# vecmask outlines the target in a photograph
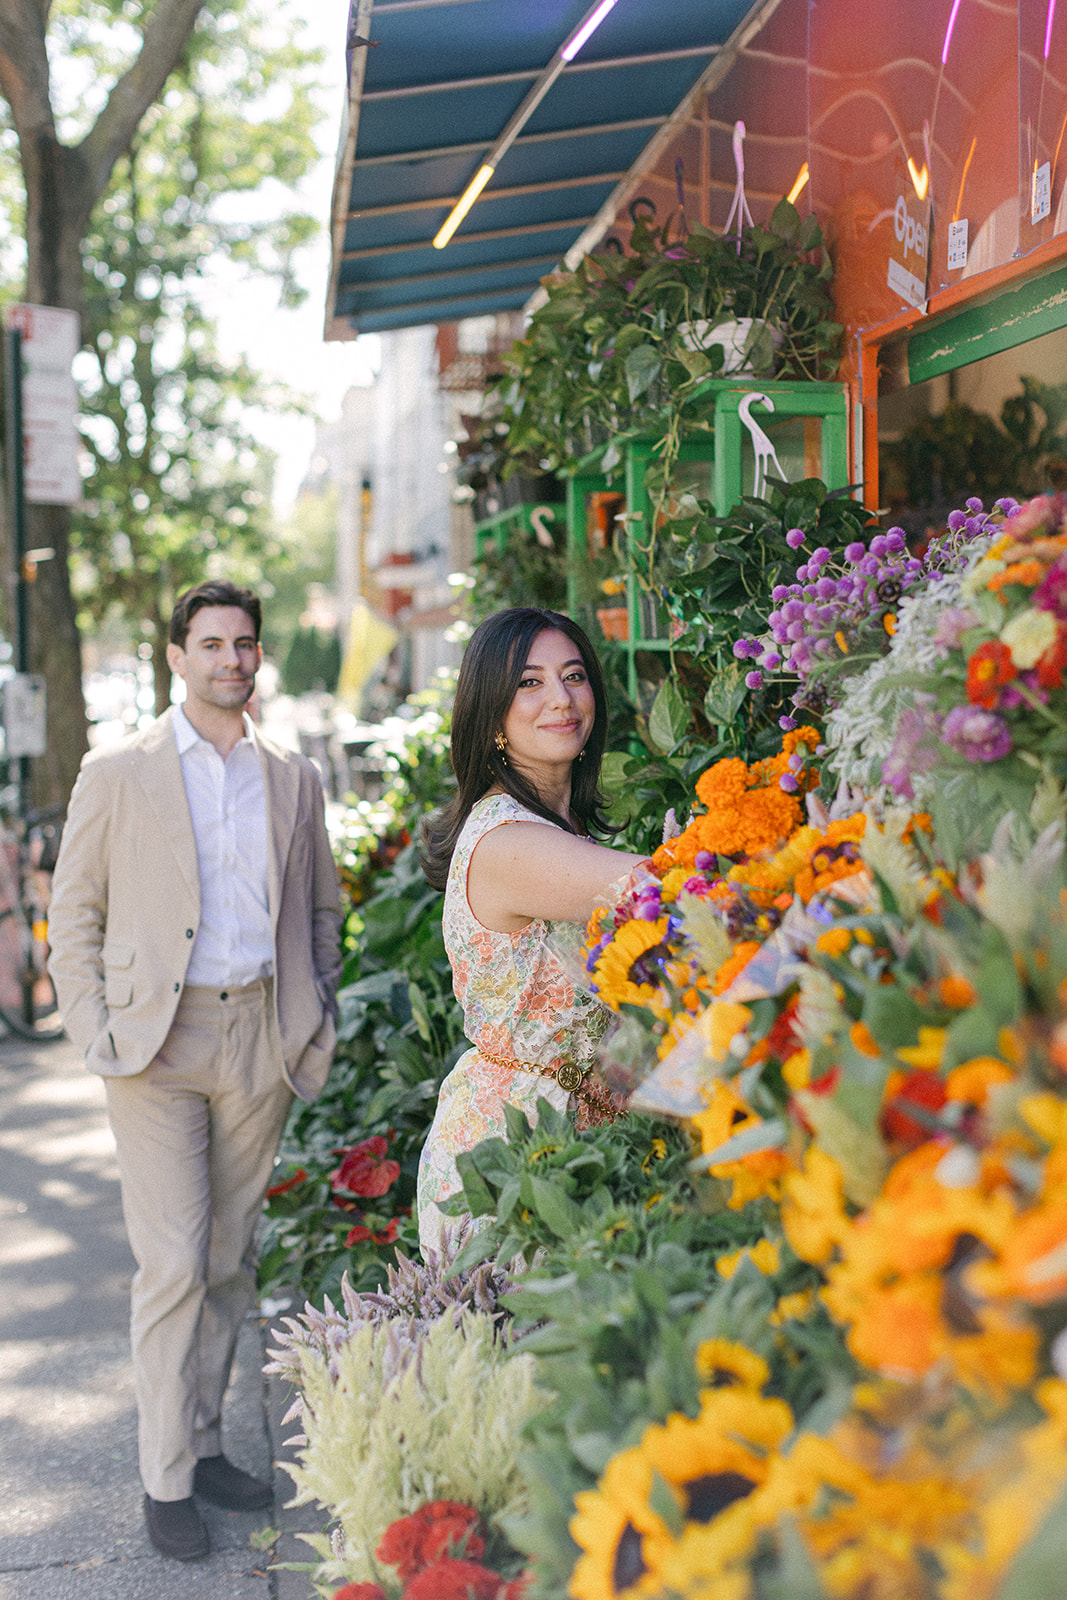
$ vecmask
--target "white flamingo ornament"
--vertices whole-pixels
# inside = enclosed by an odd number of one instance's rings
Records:
[[[751,415],[753,405],[761,404],[772,414],[775,409],[772,399],[766,394],[759,392],[750,392],[743,397],[738,408],[739,417],[751,436],[755,460],[755,468],[752,493],[757,498],[762,498],[767,485],[770,468],[779,479],[786,480],[786,474],[777,456],[772,442],[767,433]]]

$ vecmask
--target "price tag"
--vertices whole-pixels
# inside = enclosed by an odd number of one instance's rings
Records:
[[[1051,214],[1051,162],[1045,162],[1034,171],[1032,182],[1031,219],[1033,226]]]
[[[949,270],[959,270],[966,266],[968,246],[968,219],[950,222],[948,232],[948,248],[947,265]]]

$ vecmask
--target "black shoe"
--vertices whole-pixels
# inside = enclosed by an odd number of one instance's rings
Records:
[[[191,1497],[176,1501],[159,1501],[145,1494],[144,1513],[150,1542],[163,1555],[176,1560],[191,1560],[207,1555],[210,1548],[208,1534],[194,1501]]]
[[[215,1505],[231,1510],[246,1511],[262,1509],[273,1505],[274,1497],[272,1485],[259,1480],[230,1463],[223,1454],[202,1458],[196,1464],[193,1486],[194,1492]]]

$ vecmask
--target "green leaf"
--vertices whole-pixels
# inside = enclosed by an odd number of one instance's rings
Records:
[[[1067,1564],[1067,1492],[1061,1494],[1041,1524],[1034,1538],[1026,1544],[1011,1566],[1006,1580],[998,1590],[998,1600],[1046,1600],[1063,1593],[1063,1574]]]
[[[649,717],[648,727],[650,737],[659,749],[668,753],[676,748],[689,730],[691,722],[691,714],[685,698],[672,680],[667,678],[662,685],[653,704]]]
[[[646,343],[635,347],[625,358],[624,367],[626,375],[630,402],[634,403],[652,384],[659,377],[663,364],[662,357],[658,349],[653,345]]]
[[[704,706],[705,714],[710,722],[721,727],[731,725],[744,702],[747,692],[740,666],[733,664],[717,672],[705,695]]]
[[[559,1184],[543,1178],[531,1176],[530,1182],[535,1208],[539,1217],[556,1236],[562,1239],[569,1239],[580,1228],[583,1219],[581,1210],[563,1191]]]

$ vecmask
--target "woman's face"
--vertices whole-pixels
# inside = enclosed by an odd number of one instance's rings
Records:
[[[528,652],[525,669],[504,722],[504,732],[508,742],[507,759],[528,773],[567,766],[581,753],[593,729],[596,703],[581,654],[576,644],[558,629],[546,629],[536,637]]]

